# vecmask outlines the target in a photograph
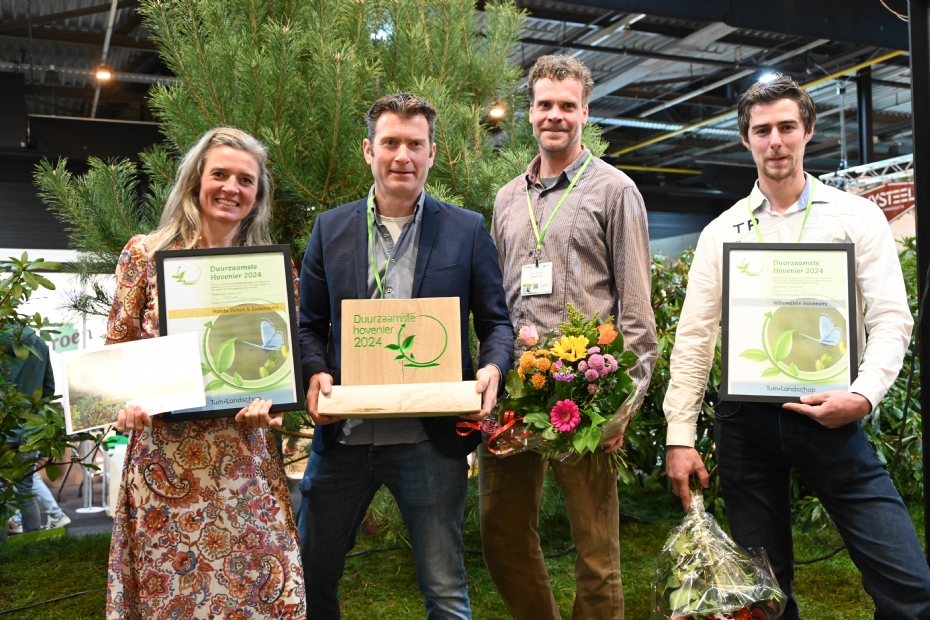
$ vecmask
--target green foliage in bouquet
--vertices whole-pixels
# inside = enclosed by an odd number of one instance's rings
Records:
[[[781,615],[788,598],[779,588],[764,553],[751,554],[735,543],[717,524],[713,517],[705,512],[699,486],[692,484],[691,509],[680,525],[672,529],[663,547],[653,581],[652,620],[682,620],[689,618],[700,620],[735,618],[750,620],[773,620]]]
[[[54,284],[42,275],[39,271],[60,269],[60,265],[39,259],[30,261],[26,252],[19,258],[12,257],[7,261],[0,262],[0,523],[5,524],[13,506],[25,498],[16,493],[15,485],[43,467],[52,481],[59,475],[58,463],[64,458],[65,449],[76,446],[77,441],[94,438],[86,434],[66,437],[63,411],[53,396],[43,396],[41,387],[29,394],[23,393],[8,378],[13,366],[35,356],[42,358],[43,354],[27,343],[33,332],[46,339],[55,332],[53,326],[39,314],[27,315],[21,313],[21,307],[39,288],[54,289]],[[37,453],[50,456],[26,456]]]
[[[612,316],[602,323],[596,315],[587,319],[582,311],[568,303],[568,320],[560,325],[557,339],[550,333],[542,343],[534,326],[521,328],[520,340],[527,349],[521,356],[517,369],[509,372],[506,380],[507,398],[501,403],[501,410],[514,412],[532,438],[530,445],[545,458],[567,455],[580,455],[595,451],[603,439],[621,431],[633,411],[617,412],[634,390],[633,381],[626,372],[638,359],[635,353],[623,350],[623,339],[614,325]]]

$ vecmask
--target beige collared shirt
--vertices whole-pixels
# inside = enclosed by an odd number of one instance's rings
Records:
[[[806,243],[855,243],[855,254],[859,355],[858,376],[849,389],[867,398],[874,408],[882,399],[900,371],[913,324],[907,301],[902,273],[890,227],[880,209],[868,200],[833,188],[814,180],[811,210],[802,229],[806,205],[793,205],[782,214],[773,211],[757,184],[748,198],[741,200],[709,224],[701,234],[690,271],[687,293],[683,306],[670,366],[671,379],[664,403],[668,445],[694,446],[696,428],[719,329],[722,306],[722,278],[723,242],[755,243],[759,240],[750,226],[750,206],[765,242],[793,243],[799,240]]]
[[[498,250],[510,315],[516,331],[527,325],[536,325],[541,338],[567,320],[566,304],[570,302],[589,316],[596,312],[604,319],[613,315],[627,347],[640,355],[640,362],[630,373],[635,380],[650,378],[657,352],[655,317],[651,305],[651,266],[647,219],[643,200],[636,186],[625,174],[598,158],[592,160],[555,216],[546,234],[539,258],[540,263],[553,262],[553,293],[546,295],[520,296],[522,266],[535,263],[537,240],[530,220],[525,191],[529,191],[538,227],[543,227],[565,191],[591,153],[585,147],[579,157],[561,173],[554,184],[547,188],[539,181],[540,156],[535,157],[525,175],[520,175],[502,188],[496,197],[491,234]]]

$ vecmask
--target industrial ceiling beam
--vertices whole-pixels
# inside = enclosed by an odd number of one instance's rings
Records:
[[[655,59],[649,59],[631,66],[626,66],[596,85],[591,96],[591,101],[595,101],[599,98],[610,94],[616,90],[635,82],[645,77],[649,77],[672,62],[681,62]],[[709,24],[700,30],[682,39],[670,41],[661,48],[666,50],[678,49],[692,52],[703,48],[735,30],[735,28],[719,22]]]
[[[528,44],[587,51],[618,55],[660,60],[690,64],[712,66],[733,69],[749,66],[755,66],[742,63],[697,57],[663,53],[626,47],[613,47],[575,43],[563,43],[553,40],[527,37],[522,39],[524,43]]]
[[[615,156],[623,155],[674,137],[698,128],[718,123],[736,116],[737,112],[735,109],[686,126],[680,129],[661,134],[641,142],[619,150],[611,154]],[[901,50],[889,53],[841,70],[822,78],[814,80],[801,86],[805,89],[809,90],[824,83],[866,67],[881,63],[904,54]]]
[[[0,32],[28,28],[30,24],[34,27],[39,24],[48,23],[90,15],[109,11],[111,7],[110,3],[106,3],[78,9],[44,15],[35,16],[30,19],[10,21],[4,24],[0,24]],[[138,0],[121,0],[118,4],[118,9],[137,7],[139,3]]]
[[[640,119],[645,118],[653,114],[725,85],[746,77],[759,70],[759,66],[739,71],[732,75],[682,95],[652,108],[638,115]],[[764,67],[774,66],[788,59],[813,49],[829,41],[825,38],[814,41],[762,63]]]
[[[72,74],[84,77],[95,77],[96,70],[70,67],[57,67],[53,68],[41,65],[20,64],[0,61],[0,72],[10,72],[19,73],[32,70],[39,71],[55,71],[62,74]],[[172,76],[152,75],[123,72],[113,72],[111,81],[150,84],[162,83],[167,84],[174,84],[178,80]]]
[[[104,32],[88,32],[72,30],[41,28],[32,28],[32,40],[59,43],[91,45],[99,47],[103,44]],[[110,43],[111,47],[138,51],[153,52],[157,51],[155,44],[146,38],[137,38],[133,36],[113,34]],[[0,38],[23,39],[29,39],[28,28],[19,28],[0,32]]]

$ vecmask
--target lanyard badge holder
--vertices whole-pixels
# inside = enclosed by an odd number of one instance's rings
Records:
[[[552,262],[539,263],[539,258],[546,233],[556,214],[593,158],[593,154],[591,154],[573,178],[569,186],[563,194],[541,230],[538,227],[529,194],[529,186],[525,190],[530,219],[537,242],[535,252],[535,263],[522,266],[521,281],[521,296],[527,296],[551,294],[553,286],[552,267]]]
[[[374,253],[373,230],[373,218],[372,213],[374,202],[374,197],[372,193],[368,199],[366,214],[368,235],[369,256],[373,273],[382,299],[384,299],[384,286],[376,261]],[[389,257],[385,265],[384,281],[386,282],[389,268],[391,262]]]

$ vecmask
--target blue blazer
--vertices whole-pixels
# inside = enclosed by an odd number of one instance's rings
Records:
[[[471,311],[480,345],[479,367],[494,363],[505,376],[513,361],[513,326],[509,318],[497,252],[480,214],[438,201],[427,195],[423,207],[412,297],[458,297],[460,301],[461,325],[466,326]],[[335,385],[341,382],[341,308],[343,299],[367,299],[368,263],[367,200],[360,200],[320,214],[316,219],[304,257],[300,278],[300,321],[299,334],[301,361],[306,390],[310,377],[320,371],[332,374]],[[462,438],[455,433],[456,417],[420,417],[428,437],[442,454],[454,458],[469,454],[481,440],[478,432]],[[335,442],[341,423],[316,428],[311,449],[320,452]],[[475,374],[470,355],[467,330],[463,328],[461,338],[463,380],[474,380]]]

